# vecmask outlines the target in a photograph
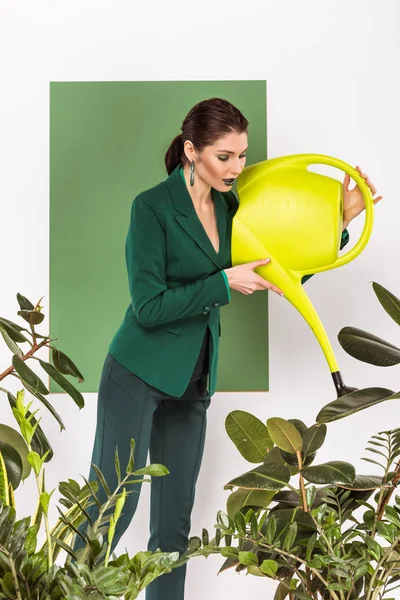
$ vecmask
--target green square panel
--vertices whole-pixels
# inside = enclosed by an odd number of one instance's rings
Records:
[[[97,392],[102,366],[111,340],[122,320],[130,300],[124,254],[132,201],[137,194],[167,178],[163,157],[171,141],[179,132],[184,117],[193,105],[206,98],[223,97],[238,107],[249,121],[249,147],[247,165],[266,159],[266,81],[157,81],[121,82],[54,82],[50,84],[50,336],[58,339],[58,347],[70,356],[84,375],[86,381],[78,387],[83,392]],[[249,296],[233,293],[231,303],[221,309],[222,331],[218,381],[218,391],[255,391],[268,389],[268,293],[260,293]],[[51,392],[61,391],[57,385],[51,382]]]

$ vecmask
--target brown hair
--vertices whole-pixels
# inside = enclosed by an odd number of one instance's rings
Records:
[[[179,164],[184,164],[188,161],[184,153],[184,142],[189,139],[199,152],[206,146],[214,144],[218,138],[226,134],[233,132],[241,133],[247,131],[248,121],[243,115],[238,108],[226,100],[219,98],[211,98],[204,100],[193,106],[185,118],[181,128],[182,133],[175,137],[171,143],[165,155],[165,165],[169,176]]]

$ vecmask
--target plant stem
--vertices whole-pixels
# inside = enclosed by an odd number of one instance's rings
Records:
[[[275,547],[271,544],[263,543],[259,543],[261,542],[255,540],[251,540],[253,543],[258,544],[262,547],[265,547],[283,556],[291,558],[309,568],[316,577],[327,587],[329,584],[317,570],[309,566],[306,561],[305,561],[299,557]],[[335,600],[340,600],[338,596],[334,590],[329,590],[330,593]]]
[[[27,359],[32,357],[34,353],[38,351],[41,347],[46,346],[49,341],[50,340],[47,339],[43,340],[38,344],[34,344],[30,350],[24,355],[21,358],[21,360],[26,361]],[[12,373],[14,369],[13,365],[12,365],[2,373],[0,375],[0,381],[4,379],[4,378]]]
[[[372,595],[370,594],[373,590],[373,585],[377,576],[379,570],[387,559],[390,559],[396,546],[400,541],[400,535],[398,535],[391,545],[378,562],[375,571],[371,577],[367,593],[365,596],[365,600],[373,600],[377,597],[375,592],[379,593],[379,589],[383,586],[378,586]]]
[[[307,504],[306,493],[303,476],[301,475],[302,463],[301,454],[298,450],[296,453],[298,464],[299,472],[300,470],[299,477],[299,483],[300,487],[303,506],[303,510],[304,512],[308,512],[308,508]]]
[[[43,514],[45,526],[47,543],[48,547],[48,568],[50,569],[53,564],[53,554],[51,538],[51,533],[49,521],[47,513],[43,509]],[[43,477],[44,472],[42,468],[38,476],[35,472],[35,477],[39,495],[39,501],[40,503],[40,498],[42,491],[42,485],[41,476]],[[31,445],[29,443],[29,450],[32,451]]]

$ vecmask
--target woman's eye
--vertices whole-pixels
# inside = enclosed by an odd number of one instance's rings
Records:
[[[229,157],[225,156],[218,156],[219,160],[224,161],[228,160]],[[246,155],[241,155],[240,158],[245,158],[248,156]]]

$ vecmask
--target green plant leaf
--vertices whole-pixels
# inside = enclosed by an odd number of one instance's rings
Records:
[[[269,434],[274,444],[284,451],[295,454],[297,452],[302,450],[303,441],[301,435],[294,425],[293,425],[284,419],[277,417],[267,419],[267,426]]]
[[[11,484],[13,490],[16,490],[21,482],[23,466],[21,457],[18,451],[12,446],[0,440],[0,451],[2,455],[7,474],[7,478],[10,485]]]
[[[249,490],[241,488],[229,494],[227,501],[227,514],[233,519],[237,511],[244,507],[265,508],[269,505],[276,492],[275,491],[261,490]]]
[[[138,476],[138,475],[161,476],[163,476],[169,474],[169,470],[163,465],[159,464],[151,464],[147,466],[136,471],[132,472],[132,475]]]
[[[316,419],[317,423],[329,423],[343,418],[387,400],[395,400],[400,398],[400,393],[394,393],[389,389],[375,387],[377,388],[368,388],[357,390],[343,396],[324,406],[318,414]]]
[[[55,409],[50,403],[43,395],[36,391],[27,384],[24,384],[27,390],[44,404],[49,411],[57,421],[59,423],[61,432],[65,428],[64,424],[61,418]]]
[[[338,487],[345,489],[352,490],[357,490],[361,491],[368,490],[374,490],[382,485],[382,477],[373,475],[357,475],[351,484],[338,484]],[[387,487],[392,487],[388,485]]]
[[[4,327],[0,325],[0,332],[6,344],[13,354],[15,354],[19,356],[23,356],[23,352],[11,338]]]
[[[21,310],[32,310],[35,308],[33,304],[25,297],[19,293],[17,293],[17,300]]]
[[[326,424],[315,424],[308,429],[303,435],[303,456],[306,457],[311,454],[315,453],[323,444],[325,440],[327,429]]]
[[[268,449],[272,449],[273,443],[268,433],[268,429],[258,418],[247,412],[239,410],[236,410],[229,413],[226,418],[225,424],[226,432],[242,456],[251,463],[258,463],[262,462]]]
[[[352,483],[354,480],[356,475],[354,466],[349,463],[340,461],[331,461],[329,462],[312,466],[302,469],[301,473],[307,481],[318,484],[343,483]]]
[[[32,389],[41,394],[47,395],[49,391],[41,380],[19,356],[14,355],[12,359],[12,363],[15,370],[20,377],[23,384],[30,387]]]
[[[22,472],[21,477],[23,481],[30,475],[31,467],[28,461],[28,456],[29,450],[21,434],[11,427],[0,423],[0,440],[3,444],[7,444],[13,448],[17,451],[21,459],[22,467]]]
[[[225,488],[232,487],[236,487],[248,489],[278,490],[287,485],[290,479],[290,472],[288,468],[282,465],[267,464],[263,464],[250,471],[243,474],[238,477],[233,479],[226,484]]]
[[[400,348],[364,330],[352,327],[343,327],[338,334],[338,340],[343,349],[350,355],[360,361],[378,366],[387,367],[399,364],[400,360]]]
[[[55,368],[62,374],[66,375],[70,375],[78,379],[78,382],[81,383],[84,381],[84,378],[77,367],[73,362],[67,355],[56,348],[52,346],[52,358]]]
[[[260,571],[264,574],[271,577],[274,577],[277,571],[279,566],[277,562],[273,560],[264,560],[260,566]]]
[[[256,555],[252,552],[241,551],[240,553],[239,551],[239,560],[242,564],[247,565],[258,565],[258,559]]]
[[[130,444],[130,454],[128,462],[126,469],[126,474],[128,475],[133,472],[134,466],[135,443],[135,442],[133,438],[132,437]]]
[[[97,477],[104,489],[108,497],[112,496],[111,495],[111,491],[102,472],[96,465],[92,463],[93,469],[95,470]]]
[[[40,359],[39,362],[42,367],[51,378],[71,397],[81,410],[84,406],[84,399],[81,393],[51,364]]]
[[[400,300],[385,288],[379,284],[373,281],[373,289],[379,301],[384,309],[395,322],[400,326]]]
[[[47,451],[45,462],[49,462],[53,456],[53,451],[49,442],[38,422],[29,410],[26,415],[33,427],[37,426],[36,427],[34,435],[31,442],[32,449],[36,452],[42,457]],[[12,409],[17,407],[16,398],[9,392],[7,392],[7,396]]]
[[[44,320],[45,314],[37,310],[27,310],[23,309],[25,310],[20,310],[17,314],[23,318],[31,325],[38,325]]]
[[[0,325],[5,329],[9,336],[13,341],[18,343],[27,342],[29,343],[29,341],[20,331],[27,331],[18,325],[4,318],[0,317]]]

